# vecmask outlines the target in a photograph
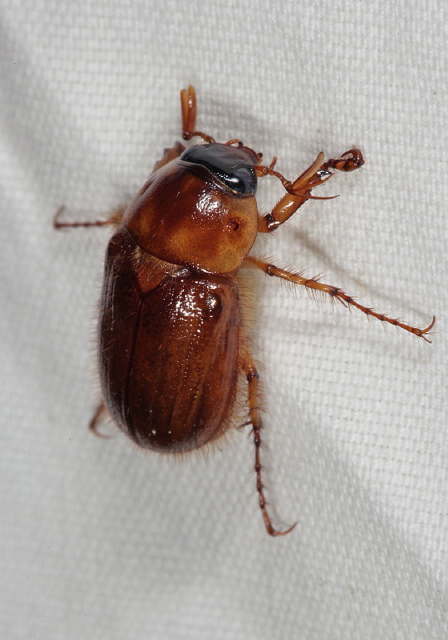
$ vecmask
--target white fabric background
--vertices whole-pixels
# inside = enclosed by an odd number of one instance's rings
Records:
[[[2,639],[249,639],[447,638],[448,497],[447,394],[447,208],[448,196],[447,11],[445,2],[325,2],[166,2],[2,0],[0,7],[1,374],[0,378],[1,454],[0,627]],[[267,483],[280,523],[300,522],[292,535],[276,540],[266,536],[257,504],[251,441],[241,431],[205,458],[198,455],[179,463],[140,453],[122,437],[103,442],[85,430],[98,397],[94,379],[94,319],[108,230],[53,232],[50,218],[58,205],[66,204],[72,217],[94,219],[135,193],[164,148],[180,137],[179,90],[191,82],[198,91],[200,127],[220,140],[239,137],[269,158],[279,155],[278,170],[293,178],[312,162],[321,148],[330,157],[358,144],[366,154],[365,170],[334,177],[319,195],[341,194],[335,201],[309,202],[292,222],[258,244],[258,253],[274,256],[279,265],[306,268],[379,309],[423,326],[438,317],[432,346],[324,302],[318,304],[259,274],[260,319],[255,328],[256,356],[262,365],[266,407],[264,460],[269,469]],[[269,179],[259,189],[260,208],[267,213],[281,191]]]

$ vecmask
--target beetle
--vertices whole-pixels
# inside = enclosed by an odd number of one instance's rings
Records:
[[[161,453],[180,454],[198,449],[221,438],[231,428],[239,380],[245,377],[248,393],[248,422],[252,428],[255,456],[256,486],[265,527],[271,536],[286,535],[296,524],[283,531],[274,528],[266,503],[260,458],[262,423],[260,408],[259,374],[251,353],[246,332],[243,303],[238,277],[240,269],[247,267],[258,269],[266,274],[329,296],[347,307],[355,307],[368,316],[396,326],[429,342],[428,335],[435,322],[423,329],[411,326],[366,307],[337,287],[322,283],[319,279],[284,270],[249,253],[258,233],[271,233],[288,220],[307,200],[315,198],[311,190],[327,181],[335,171],[351,172],[365,163],[360,149],[352,148],[338,158],[325,161],[321,151],[311,166],[292,182],[275,170],[276,158],[268,165],[262,164],[262,156],[236,139],[223,143],[196,129],[196,93],[192,86],[181,91],[183,140],[200,137],[202,143],[187,147],[178,142],[166,150],[146,182],[126,209],[112,214],[107,220],[88,222],[60,222],[61,208],[55,213],[54,228],[112,225],[115,230],[107,248],[98,327],[98,352],[102,400],[89,426],[95,433],[102,415],[109,414],[120,429],[140,447]],[[271,175],[279,179],[286,192],[269,214],[260,215],[255,198],[258,178]]]

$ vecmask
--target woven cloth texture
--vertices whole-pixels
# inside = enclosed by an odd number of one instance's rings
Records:
[[[236,640],[441,639],[447,637],[448,566],[447,311],[447,210],[448,196],[447,7],[443,1],[382,3],[334,1],[162,2],[4,0],[0,1],[0,192],[1,196],[0,269],[0,416],[2,439],[0,458],[0,637],[10,640],[181,640]],[[253,253],[336,285],[374,308],[422,327],[438,316],[432,345],[345,308],[252,273],[257,309],[252,341],[263,384],[265,481],[277,526],[299,523],[293,533],[279,540],[266,535],[257,504],[253,444],[248,430],[237,430],[210,452],[173,460],[139,451],[121,435],[105,441],[88,434],[87,425],[100,397],[95,371],[95,323],[108,229],[53,231],[52,215],[63,204],[67,219],[98,219],[129,199],[145,181],[157,158],[181,136],[179,90],[191,83],[198,93],[198,126],[222,142],[236,137],[263,154],[266,162],[278,155],[277,169],[292,179],[310,165],[321,150],[330,158],[358,145],[366,156],[365,169],[335,176],[316,195],[340,195],[334,200],[308,202],[287,225],[257,240]],[[282,192],[277,180],[260,180],[258,200],[261,213],[268,213]]]

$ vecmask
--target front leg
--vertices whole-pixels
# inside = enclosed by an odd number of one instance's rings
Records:
[[[56,211],[53,218],[53,229],[60,230],[65,228],[92,227],[110,226],[117,228],[120,224],[127,206],[128,205],[124,205],[111,212],[107,218],[98,220],[88,221],[60,222],[60,215],[65,211],[65,206],[59,207]],[[154,165],[152,172],[153,173],[174,159],[180,156],[186,147],[176,141],[172,148],[165,148],[163,157]],[[146,182],[143,188],[139,191],[143,191],[146,187]]]
[[[255,169],[258,176],[273,175],[281,181],[287,192],[270,213],[260,219],[258,232],[271,232],[287,220],[309,199],[322,199],[311,195],[312,189],[326,182],[333,174],[331,169],[347,172],[351,172],[365,164],[362,154],[359,149],[354,148],[344,153],[339,159],[330,159],[324,163],[324,152],[319,153],[314,163],[293,182],[288,181],[278,172],[274,170],[276,157],[269,166],[257,165]]]
[[[320,282],[318,277],[311,278],[307,278],[298,273],[289,272],[274,265],[252,256],[247,256],[242,265],[258,268],[268,275],[277,277],[299,285],[305,286],[308,290],[321,292],[327,294],[348,308],[353,306],[357,308],[367,316],[376,318],[382,322],[396,326],[417,336],[422,338],[427,342],[431,342],[427,336],[434,326],[436,318],[434,316],[429,326],[423,329],[414,327],[375,311],[371,308],[362,305],[352,297],[348,295],[340,288]]]

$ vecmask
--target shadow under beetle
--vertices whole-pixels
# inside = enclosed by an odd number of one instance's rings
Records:
[[[350,149],[339,158],[325,161],[321,151],[312,165],[292,183],[275,170],[276,157],[269,166],[261,164],[262,156],[235,139],[222,144],[195,128],[196,98],[194,87],[181,91],[183,140],[200,137],[204,142],[187,148],[178,142],[164,152],[149,178],[126,209],[103,221],[70,223],[58,221],[62,208],[55,213],[54,228],[111,225],[116,228],[107,249],[100,309],[98,354],[103,399],[89,426],[95,433],[102,414],[109,414],[118,426],[139,446],[162,453],[185,453],[199,448],[223,436],[229,429],[237,395],[238,382],[243,374],[247,382],[249,417],[255,448],[256,487],[266,530],[272,536],[284,535],[295,527],[280,532],[273,527],[265,498],[260,457],[262,421],[259,406],[259,378],[245,332],[243,308],[237,276],[241,267],[251,267],[311,290],[327,294],[347,307],[354,306],[367,315],[396,326],[426,340],[435,320],[425,329],[416,328],[386,316],[362,305],[339,288],[284,270],[248,254],[258,233],[270,233],[287,221],[311,196],[312,190],[329,179],[333,170],[349,172],[361,167],[364,159],[359,149]],[[255,198],[257,179],[269,174],[280,180],[286,192],[269,214],[260,217]]]

